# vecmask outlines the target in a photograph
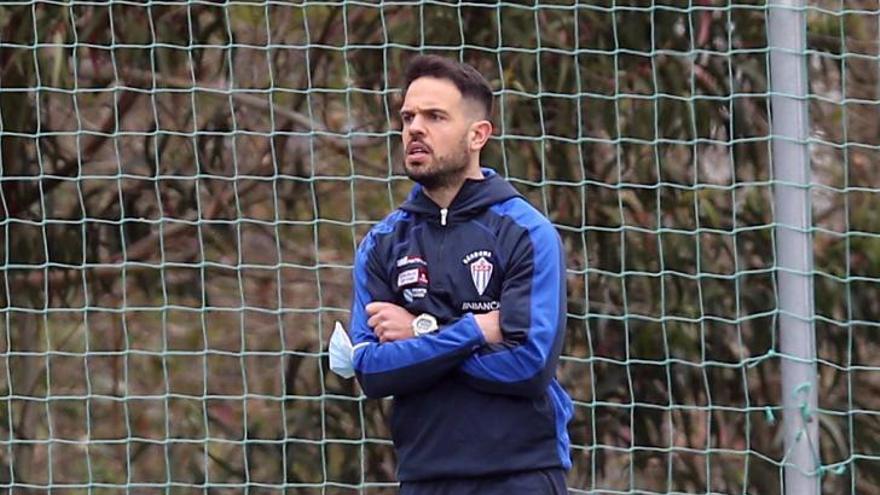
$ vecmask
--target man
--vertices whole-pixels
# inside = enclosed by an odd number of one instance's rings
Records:
[[[566,426],[572,414],[571,401],[554,377],[563,339],[566,310],[564,257],[559,237],[552,224],[495,172],[480,167],[480,152],[491,136],[492,89],[475,68],[435,56],[418,56],[408,65],[401,114],[406,174],[417,183],[405,203],[370,231],[359,247],[355,260],[353,309],[350,330],[356,376],[368,398],[394,396],[391,431],[397,455],[401,494],[565,494],[564,472],[571,467]]]

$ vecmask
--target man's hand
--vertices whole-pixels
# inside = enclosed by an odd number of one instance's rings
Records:
[[[503,341],[503,335],[500,328],[499,311],[495,310],[487,313],[474,315],[474,317],[484,335],[486,342],[490,344],[499,343]]]
[[[382,302],[373,302],[366,305],[365,309],[369,317],[367,324],[371,327],[381,343],[385,343],[414,337],[412,326],[412,322],[416,317],[405,309],[392,303]]]

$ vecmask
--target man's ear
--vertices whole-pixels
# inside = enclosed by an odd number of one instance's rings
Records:
[[[492,123],[487,120],[479,120],[472,123],[470,129],[468,138],[469,142],[468,143],[470,151],[480,151],[486,144],[491,136],[493,129]]]

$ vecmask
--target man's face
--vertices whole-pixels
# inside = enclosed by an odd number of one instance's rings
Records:
[[[400,114],[403,124],[404,163],[406,172],[411,179],[429,189],[452,185],[464,176],[469,163],[468,131],[473,120],[471,103],[464,100],[459,90],[451,81],[429,77],[422,77],[412,82],[408,88]]]

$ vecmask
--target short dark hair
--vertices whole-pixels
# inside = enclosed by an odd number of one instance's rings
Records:
[[[403,87],[404,96],[410,85],[417,79],[423,77],[432,77],[451,81],[461,93],[463,97],[473,100],[480,104],[485,112],[485,118],[490,119],[493,108],[493,95],[491,87],[486,79],[473,67],[467,64],[458,62],[451,59],[435,55],[418,55],[410,61],[405,72],[405,83]]]

